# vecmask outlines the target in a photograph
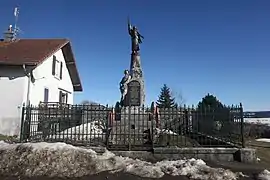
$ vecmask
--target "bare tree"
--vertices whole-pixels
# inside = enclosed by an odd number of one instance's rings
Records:
[[[85,105],[91,104],[90,103],[90,101],[88,100],[83,100],[83,102],[82,100],[80,104]]]
[[[172,90],[171,93],[171,95],[174,99],[175,97],[175,103],[179,106],[183,106],[186,101],[183,96],[182,92],[180,91],[176,91]]]
[[[84,105],[88,105],[92,104],[93,105],[97,105],[98,103],[91,101],[87,100],[83,100],[80,104]]]

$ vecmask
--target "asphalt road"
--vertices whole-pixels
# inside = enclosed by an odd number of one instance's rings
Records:
[[[100,173],[100,174],[78,178],[68,178],[68,180],[128,180],[140,180],[145,179],[143,180],[150,179],[151,178],[143,178],[139,177],[129,174],[120,173],[114,174],[104,173]],[[35,178],[20,178],[20,180],[63,180],[63,178],[55,178],[41,177],[37,177]],[[162,178],[162,179],[167,180],[188,180],[188,178],[184,177],[173,177],[167,176]],[[18,177],[1,177],[0,175],[0,179],[3,180],[18,180]]]
[[[149,179],[150,180],[150,178],[143,178],[129,174],[123,173],[110,174],[105,172],[103,173],[97,174],[92,176],[88,176],[79,178],[67,178],[65,179],[72,180],[128,180],[145,180]],[[27,178],[19,177],[21,178],[16,177],[12,177],[0,176],[0,179],[3,180],[64,180],[64,178],[57,178],[39,177]],[[189,178],[184,176],[163,176],[163,177],[158,180],[189,180]],[[241,180],[258,180],[257,175],[257,173],[253,173],[255,174],[249,172],[249,177],[245,177],[238,179]]]

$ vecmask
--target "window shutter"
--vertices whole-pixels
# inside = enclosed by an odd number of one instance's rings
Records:
[[[47,104],[49,97],[49,89],[45,88],[44,91],[44,102],[46,102]]]
[[[62,103],[62,91],[59,91],[59,103]]]
[[[66,93],[66,105],[68,102],[68,93]]]
[[[55,71],[56,61],[56,56],[53,56],[52,69],[52,75],[55,75]]]
[[[60,65],[60,78],[62,81],[62,72],[63,66],[63,62],[61,62]]]

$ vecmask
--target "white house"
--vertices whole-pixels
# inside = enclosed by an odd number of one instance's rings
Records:
[[[70,41],[66,39],[23,39],[12,41],[8,39],[0,40],[0,121],[0,134],[9,135],[17,135],[20,131],[20,126],[22,110],[22,106],[25,104],[37,105],[41,102],[60,102],[69,104],[73,104],[73,95],[75,91],[82,91],[82,87],[71,46]]]

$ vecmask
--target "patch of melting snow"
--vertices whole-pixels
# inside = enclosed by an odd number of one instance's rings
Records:
[[[105,134],[106,129],[104,123],[103,125],[102,121],[94,121],[87,123],[83,124],[73,127],[69,128],[54,135],[49,136],[50,138],[55,139],[63,139],[82,140],[86,140],[98,138],[103,139],[105,139],[106,133]],[[157,135],[164,134],[173,135],[177,135],[177,133],[167,129],[162,129],[156,128],[156,133]]]
[[[270,139],[268,138],[259,138],[261,139],[256,139],[256,141],[262,142],[266,142],[270,143]]]
[[[50,138],[56,139],[61,138],[77,140],[84,140],[98,138],[104,138],[105,136],[105,132],[104,134],[105,127],[102,121],[94,121],[87,123],[83,124],[73,127],[67,129],[55,135],[50,136]]]
[[[178,134],[170,130],[166,129],[162,129],[156,128],[157,135],[158,134],[165,134],[172,135],[176,135]]]
[[[270,180],[270,172],[267,170],[265,170],[259,174],[258,177],[259,180]]]
[[[148,162],[137,159],[133,159],[126,157],[118,156],[108,151],[101,155],[99,155],[91,149],[85,149],[62,143],[47,143],[43,142],[39,143],[10,144],[0,141],[0,174],[12,174],[31,177],[36,176],[65,177],[78,177],[95,174],[105,171],[112,173],[120,172],[121,171],[143,177],[154,178],[160,178],[166,174],[174,176],[184,175],[194,179],[211,180],[220,180],[218,179],[234,180],[243,175],[240,173],[233,173],[232,171],[219,168],[212,168],[207,166],[205,162],[199,159],[198,160],[194,159],[170,161],[166,160],[155,163]]]

